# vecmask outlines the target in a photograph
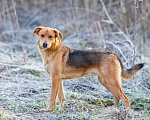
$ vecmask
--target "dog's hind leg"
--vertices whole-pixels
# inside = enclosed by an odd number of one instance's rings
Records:
[[[103,80],[101,76],[98,76],[98,79],[99,81],[106,89],[112,93],[115,98],[115,106],[118,106],[119,105],[120,97],[120,93],[117,92],[115,87],[115,90],[114,88],[115,91],[112,91],[110,87],[108,86],[107,85]]]
[[[115,105],[118,106],[119,104],[120,99],[122,99],[126,108],[126,109],[130,108],[129,100],[128,98],[123,92],[121,88],[121,82],[120,84],[121,78],[119,77],[115,74],[107,74],[107,76],[101,73],[101,75],[102,77],[99,76],[98,78],[101,84],[108,90],[112,93],[115,99]],[[105,74],[107,73],[106,71]]]
[[[98,77],[99,80],[104,87],[112,93],[115,98],[115,105],[119,105],[120,98],[121,99],[122,99],[126,108],[126,109],[130,108],[129,100],[123,92],[121,88],[121,68],[120,64],[117,59],[113,56],[109,56],[111,57],[107,58],[107,62],[106,60],[105,62],[100,64],[98,69],[99,71],[100,77]]]

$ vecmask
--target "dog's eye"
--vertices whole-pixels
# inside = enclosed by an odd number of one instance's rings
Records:
[[[44,37],[43,33],[41,36],[42,37]]]
[[[54,36],[49,36],[49,38],[52,38]]]

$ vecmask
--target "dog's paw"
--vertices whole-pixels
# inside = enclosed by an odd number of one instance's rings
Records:
[[[53,110],[51,109],[40,109],[41,112],[51,112]]]
[[[60,100],[62,101],[59,101],[59,105],[62,106],[64,106],[65,101],[64,100]]]

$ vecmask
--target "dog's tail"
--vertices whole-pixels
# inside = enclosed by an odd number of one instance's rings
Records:
[[[144,63],[137,64],[130,68],[131,69],[126,69],[123,65],[123,64],[119,57],[118,58],[119,63],[120,61],[121,69],[121,77],[126,80],[132,79],[135,75],[137,71],[144,67]]]

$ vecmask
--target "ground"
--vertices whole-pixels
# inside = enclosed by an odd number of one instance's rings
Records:
[[[149,5],[150,5],[148,0],[139,0],[136,5],[134,0],[119,0],[121,1],[113,0],[98,0],[52,0],[1,0],[0,9],[0,119],[27,120],[50,120],[64,120],[91,119],[95,120],[104,119],[139,119],[150,120],[150,48],[150,44],[149,23],[150,25]],[[131,111],[125,111],[123,102],[121,100],[119,107],[114,107],[114,99],[111,93],[108,91],[100,84],[95,76],[90,75],[77,79],[64,81],[64,89],[66,100],[64,107],[59,107],[58,102],[53,111],[49,112],[40,112],[40,108],[47,108],[51,89],[51,77],[44,71],[41,57],[38,51],[36,40],[36,36],[32,36],[33,29],[38,26],[43,26],[57,29],[62,32],[64,39],[61,41],[67,46],[79,49],[102,49],[109,50],[116,53],[121,59],[125,66],[129,68],[133,62],[137,63],[144,62],[146,63],[144,68],[137,72],[136,76],[129,81],[122,80],[122,88],[124,92],[128,97],[130,101],[131,107]]]
[[[30,120],[35,119],[45,120],[50,119],[55,120],[59,120],[66,119],[64,120],[83,119],[131,119],[129,118],[138,119],[150,119],[150,96],[149,98],[150,90],[150,73],[149,71],[150,65],[147,64],[143,69],[139,71],[133,79],[127,82],[127,81],[122,80],[122,88],[125,94],[129,97],[131,105],[131,111],[125,111],[123,102],[121,101],[119,107],[113,107],[114,99],[111,93],[104,88],[98,81],[96,77],[91,75],[85,76],[81,78],[72,80],[66,80],[63,82],[66,99],[65,106],[61,107],[57,104],[52,112],[40,112],[40,108],[45,108],[47,107],[51,89],[51,80],[49,75],[44,71],[42,61],[40,56],[37,57],[29,56],[25,62],[23,62],[22,52],[13,53],[7,54],[4,53],[5,49],[1,52],[0,65],[0,107],[1,107],[0,111],[0,115],[1,119],[26,119]]]

